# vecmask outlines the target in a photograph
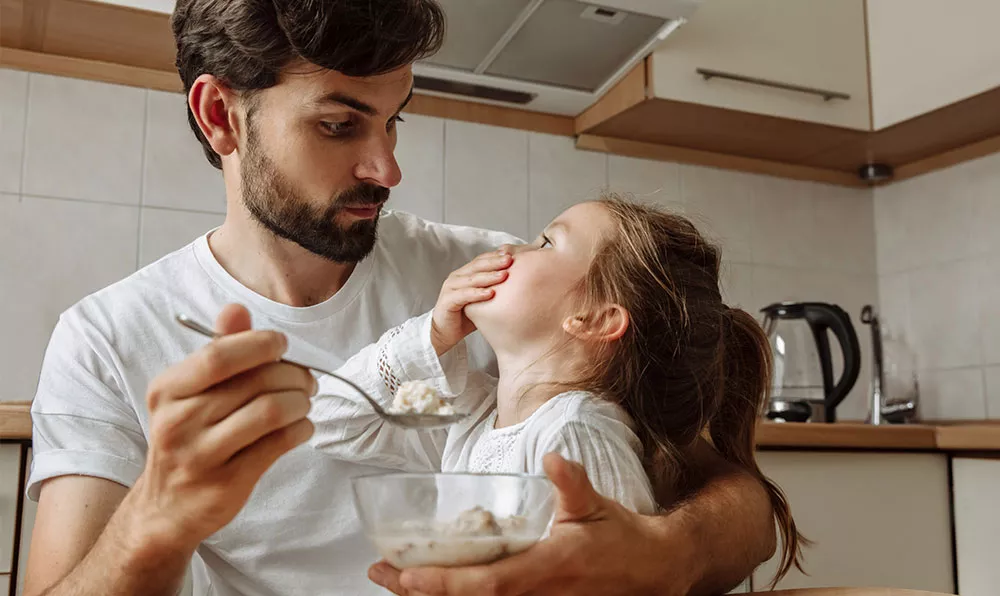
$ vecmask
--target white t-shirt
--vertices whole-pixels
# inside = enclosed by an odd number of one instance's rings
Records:
[[[501,233],[430,223],[405,213],[387,212],[381,217],[378,240],[372,254],[357,266],[342,289],[330,299],[313,307],[297,308],[273,302],[247,289],[224,270],[210,251],[207,235],[119,282],[84,299],[61,315],[46,352],[37,393],[32,406],[34,455],[27,495],[36,500],[41,481],[63,475],[90,475],[132,486],[144,468],[149,424],[145,395],[149,380],[203,345],[207,340],[175,323],[178,312],[211,323],[225,304],[235,302],[248,306],[256,327],[280,329],[294,337],[288,355],[328,367],[338,367],[359,350],[377,340],[384,331],[432,308],[448,274],[481,253],[519,240]],[[341,461],[303,445],[284,456],[262,477],[249,501],[234,521],[202,543],[192,564],[194,595],[350,595],[386,593],[366,579],[366,568],[379,557],[362,533],[351,497],[350,477],[383,469]],[[470,349],[471,368],[495,367],[486,343],[477,338]]]
[[[446,429],[427,431],[408,430],[383,421],[367,402],[334,377],[324,376],[319,379],[320,389],[309,416],[317,429],[308,443],[338,459],[418,471],[543,474],[543,457],[552,451],[583,465],[596,491],[639,513],[651,514],[657,511],[654,495],[642,462],[643,448],[629,415],[621,407],[587,391],[569,391],[553,397],[520,423],[495,429],[497,378],[485,371],[468,371],[464,341],[439,359],[430,341],[431,313],[426,313],[386,332],[379,341],[351,358],[337,373],[351,380],[386,407],[391,406],[397,387],[408,381],[424,381],[441,395],[452,399],[454,409],[471,415]]]

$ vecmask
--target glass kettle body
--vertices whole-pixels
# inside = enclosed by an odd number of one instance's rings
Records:
[[[849,314],[837,305],[818,302],[782,302],[761,309],[765,316],[763,326],[770,342],[774,364],[772,385],[768,403],[767,417],[776,421],[793,422],[836,422],[835,410],[852,389],[860,373],[860,345]],[[830,335],[839,343],[839,351],[831,351]],[[835,378],[835,364],[842,363],[839,378]]]

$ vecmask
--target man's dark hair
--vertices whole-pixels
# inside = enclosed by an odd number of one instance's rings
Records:
[[[186,94],[200,74],[212,74],[236,91],[248,93],[276,85],[282,68],[298,59],[354,77],[374,76],[392,71],[436,52],[444,40],[445,15],[435,0],[178,0],[171,21],[177,49],[176,64]],[[210,146],[189,109],[188,121],[202,144],[209,162],[221,170],[221,158]]]

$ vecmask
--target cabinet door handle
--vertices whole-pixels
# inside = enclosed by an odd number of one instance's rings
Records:
[[[786,90],[816,95],[820,96],[826,101],[833,99],[849,100],[851,96],[846,93],[796,85],[775,81],[709,69],[701,68],[697,68],[696,72],[703,77],[706,81],[715,78],[719,78]]]

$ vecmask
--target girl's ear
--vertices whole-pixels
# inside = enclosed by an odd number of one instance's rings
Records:
[[[563,327],[565,332],[580,340],[594,340],[604,342],[619,340],[626,332],[630,323],[630,317],[625,308],[616,304],[608,304],[598,309],[595,313],[570,317],[564,320]]]

